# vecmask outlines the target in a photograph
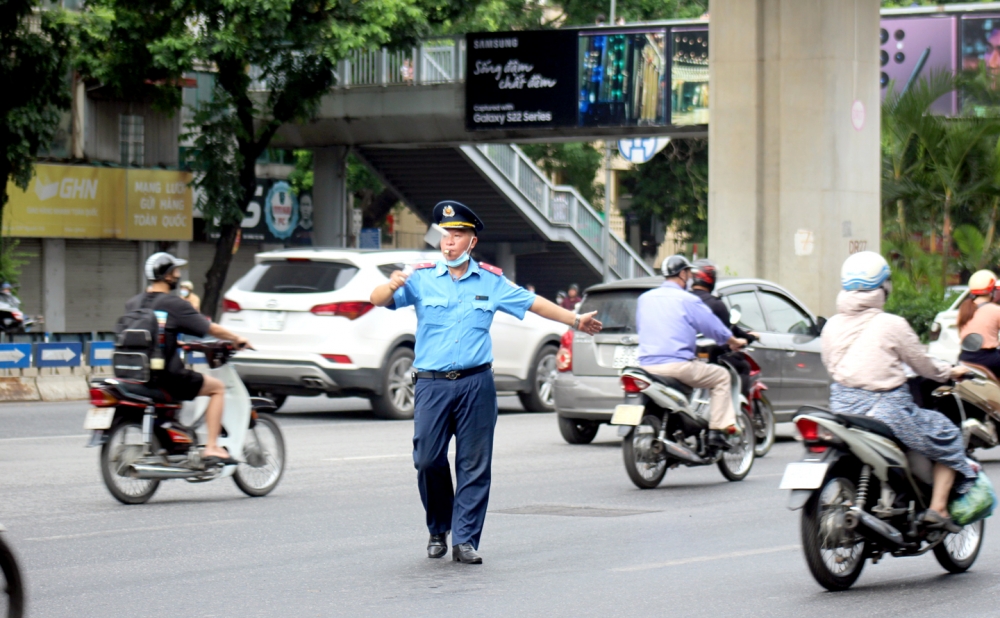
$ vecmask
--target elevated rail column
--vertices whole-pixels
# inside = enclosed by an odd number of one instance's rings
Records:
[[[852,252],[864,249],[880,250],[880,199],[879,1],[871,0],[709,0],[710,15],[709,232],[709,255],[721,268],[741,276],[761,277],[783,283],[814,311],[827,316],[834,312],[841,262]]]
[[[346,160],[349,149],[344,146],[314,149],[314,185],[313,190],[314,210],[313,245],[325,247],[345,247],[347,242],[347,221]]]

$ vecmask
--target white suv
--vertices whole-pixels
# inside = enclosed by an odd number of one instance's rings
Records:
[[[249,339],[257,350],[241,352],[232,361],[248,389],[274,397],[279,406],[288,395],[364,396],[370,398],[375,414],[385,419],[412,419],[414,398],[411,377],[417,315],[412,307],[394,311],[373,306],[368,300],[373,289],[404,265],[438,260],[440,253],[427,251],[366,251],[343,249],[292,249],[256,254],[256,266],[229,289],[224,298],[221,325]],[[528,312],[523,321],[497,311],[491,330],[497,391],[516,392],[528,411],[553,411],[553,389],[559,340],[568,327]]]

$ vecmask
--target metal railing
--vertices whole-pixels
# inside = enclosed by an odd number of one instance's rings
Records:
[[[531,205],[551,224],[570,228],[589,247],[599,256],[605,256],[602,246],[604,220],[582,196],[572,186],[557,186],[514,144],[480,144],[475,147],[511,182]],[[612,249],[608,252],[611,272],[622,279],[655,274],[653,269],[628,245],[614,233],[609,234]]]
[[[335,86],[342,88],[422,85],[459,82],[464,81],[465,55],[465,38],[459,37],[439,38],[423,42],[418,46],[407,50],[391,51],[385,48],[374,50],[352,52],[350,57],[339,62],[334,72]]]

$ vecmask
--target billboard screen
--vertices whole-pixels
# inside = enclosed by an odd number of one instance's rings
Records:
[[[957,64],[957,18],[952,16],[911,17],[887,18],[881,20],[880,37],[880,86],[883,100],[891,83],[895,92],[900,92],[910,83],[928,76],[931,71],[954,71]],[[957,94],[941,97],[932,107],[933,111],[945,114],[954,114],[957,110]]]
[[[576,125],[577,35],[575,31],[550,30],[497,33],[471,33],[466,35],[466,130],[516,128],[547,128]]]
[[[666,52],[667,29],[661,28],[648,31],[623,30],[617,31],[607,29],[581,32],[579,36],[579,122],[580,126],[663,126],[670,122],[665,89],[669,68]]]
[[[709,69],[708,64],[708,42],[709,32],[707,27],[686,27],[673,29],[671,35],[671,66],[670,70],[671,90],[671,113],[670,122],[674,125],[687,125],[708,124]]]

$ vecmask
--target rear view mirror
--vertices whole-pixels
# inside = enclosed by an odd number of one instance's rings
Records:
[[[729,319],[731,325],[737,325],[740,321],[742,316],[740,311],[737,309],[731,309],[730,312],[730,321]]]
[[[972,333],[963,338],[961,344],[961,349],[966,352],[976,352],[982,350],[983,340],[983,335],[976,333]]]
[[[817,317],[816,324],[816,334],[819,335],[821,334],[827,322],[827,318],[821,316]]]

